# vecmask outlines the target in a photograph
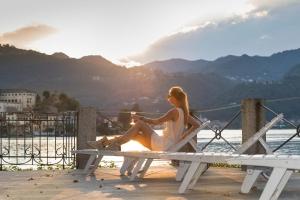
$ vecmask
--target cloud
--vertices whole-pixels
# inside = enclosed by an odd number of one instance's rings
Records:
[[[273,38],[269,35],[265,34],[263,35],[261,35],[260,38],[262,40],[269,39]]]
[[[162,60],[172,58],[183,58],[193,60],[202,58],[212,60],[216,58],[230,54],[239,55],[243,54],[256,55],[268,55],[282,50],[299,48],[300,40],[300,24],[298,19],[300,18],[300,2],[291,0],[289,5],[284,0],[264,1],[258,1],[252,0],[253,9],[241,14],[217,21],[210,22],[203,25],[195,25],[195,28],[187,29],[189,31],[182,31],[162,38],[151,45],[143,54],[131,57],[135,61],[142,63],[150,62],[154,60]]]
[[[178,34],[185,34],[191,32],[196,31],[200,28],[204,28],[210,25],[211,25],[215,24],[209,21],[206,22],[200,25],[186,26],[185,26],[181,28],[177,31],[175,31],[171,33],[168,35],[167,35],[168,37]]]
[[[269,14],[268,11],[264,10],[256,12],[253,14],[257,17],[265,17]]]
[[[30,44],[47,36],[56,32],[58,31],[54,28],[47,25],[39,24],[41,25],[35,25],[23,27],[16,30],[12,32],[7,32],[0,35],[0,43],[5,44],[9,44],[14,45],[18,47],[25,47]]]
[[[291,6],[291,5],[299,3],[299,0],[266,0],[249,0],[248,3],[254,6],[256,9],[257,10],[273,9],[280,8],[287,6]]]

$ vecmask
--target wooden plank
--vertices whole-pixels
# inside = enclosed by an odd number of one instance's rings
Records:
[[[273,154],[273,152],[267,144],[265,140],[261,137],[258,139],[260,143],[265,150],[267,154]]]
[[[186,162],[180,162],[179,165],[176,175],[176,176],[175,180],[177,181],[181,181],[185,175],[187,171],[190,166],[190,163]]]
[[[200,125],[200,127],[188,135],[179,142],[173,146],[169,149],[166,151],[176,152],[178,151],[190,141],[196,136],[198,132],[206,127],[210,124],[210,121],[208,121],[204,122],[204,123]]]
[[[130,181],[133,181],[136,177],[143,164],[145,160],[145,158],[142,158],[138,160],[136,166],[133,170],[130,178]]]
[[[293,172],[292,170],[287,170],[281,180],[277,187],[275,192],[271,198],[271,200],[277,200],[285,186]]]
[[[172,153],[162,154],[160,156],[161,159],[173,160],[192,161],[199,161],[209,163],[225,163],[227,159],[232,158],[233,154],[229,153],[188,153],[181,152],[175,153],[176,152]]]
[[[245,152],[255,143],[270,129],[277,123],[281,120],[283,119],[283,114],[280,114],[274,118],[268,123],[263,127],[256,133],[244,143],[243,144],[235,153],[240,154]]]
[[[189,189],[193,189],[198,181],[198,180],[203,173],[204,173],[208,166],[207,163],[201,163],[198,168],[194,175],[193,179],[189,186]]]
[[[125,175],[126,172],[132,160],[132,158],[128,157],[124,157],[124,160],[120,169],[120,173],[121,175]]]
[[[261,195],[259,199],[260,200],[270,200],[271,198],[274,194],[276,190],[276,189],[284,175],[287,169],[283,168],[274,168],[272,173]]]
[[[130,176],[132,175],[132,171],[133,171],[135,166],[139,159],[140,158],[133,158],[130,162],[128,167],[127,170],[127,175]]]
[[[145,178],[144,177],[150,166],[153,160],[153,159],[150,158],[149,160],[148,158],[142,170],[142,172],[141,172],[139,177],[141,178]]]
[[[300,170],[300,158],[298,159],[291,159],[288,157],[279,157],[271,156],[273,157],[263,156],[251,156],[253,157],[247,156],[242,156],[244,157],[239,157],[232,159],[228,159],[228,163],[231,164],[250,165],[254,166],[269,167],[275,167],[291,169],[295,169]]]
[[[90,155],[88,160],[83,171],[84,173],[88,173],[89,170],[92,164],[95,160],[96,159],[96,155]]]
[[[191,139],[188,143],[191,145],[195,152],[198,152],[199,151],[197,145],[196,141],[192,140]]]
[[[101,161],[103,157],[102,155],[98,155],[98,156],[95,160],[93,164],[94,165],[90,167],[90,169],[87,174],[93,174],[98,167],[98,166]]]
[[[262,170],[255,169],[251,169],[249,170],[248,168],[247,172],[246,177],[245,177],[241,187],[241,193],[249,193],[251,189],[255,183],[258,177],[262,172]]]
[[[178,192],[181,194],[185,193],[194,175],[200,164],[201,163],[197,161],[193,161],[190,166],[179,188]]]

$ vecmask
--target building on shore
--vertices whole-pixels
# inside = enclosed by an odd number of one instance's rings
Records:
[[[3,112],[21,112],[22,110],[22,105],[19,103],[11,103],[3,101],[0,100],[0,113]]]
[[[35,105],[37,93],[33,91],[26,89],[0,89],[0,99],[1,105],[0,112],[9,112],[11,108],[16,108],[16,110],[11,110],[14,111],[31,111]]]

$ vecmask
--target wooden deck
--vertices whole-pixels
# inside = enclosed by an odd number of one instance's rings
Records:
[[[241,184],[245,174],[238,169],[226,168],[211,168],[202,176],[197,184],[196,188],[183,195],[177,193],[179,183],[174,181],[175,173],[175,169],[170,166],[155,166],[151,168],[143,181],[129,182],[127,177],[120,177],[117,169],[111,169],[105,168],[97,169],[95,177],[86,177],[78,171],[71,170],[55,171],[30,171],[8,172],[0,172],[0,200],[10,199],[23,200],[40,200],[51,199],[56,200],[61,199],[68,200],[72,199],[76,200],[87,199],[91,200],[96,199],[152,199],[192,199],[211,200],[215,199],[219,200],[228,199],[258,199],[261,189],[264,184],[263,180],[258,181],[257,188],[252,190],[250,194],[239,194]],[[300,193],[300,175],[294,173],[279,199],[299,199]]]

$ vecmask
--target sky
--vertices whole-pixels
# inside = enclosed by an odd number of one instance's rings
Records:
[[[174,58],[181,58],[193,60],[200,59],[212,60],[229,54],[240,55],[244,54],[255,55],[269,55],[276,52],[291,49],[300,48],[300,0],[294,0],[50,0],[28,0],[24,1],[16,0],[0,0],[0,43],[8,43],[20,48],[31,49],[50,54],[57,52],[63,52],[72,57],[78,58],[88,55],[100,55],[118,64],[135,65],[153,61]]]

